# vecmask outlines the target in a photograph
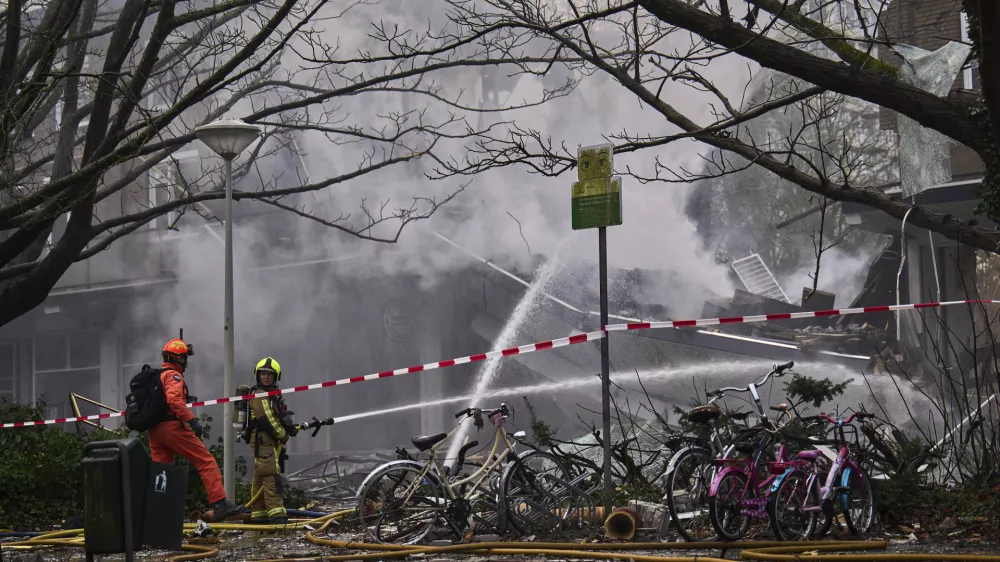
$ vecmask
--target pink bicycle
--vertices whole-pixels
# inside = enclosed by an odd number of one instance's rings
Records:
[[[858,535],[868,531],[874,522],[874,502],[870,478],[851,455],[852,444],[848,442],[847,435],[851,432],[856,443],[858,430],[850,424],[856,419],[861,421],[874,416],[859,411],[846,419],[836,419],[824,414],[802,420],[833,424],[833,439],[809,441],[815,445],[832,445],[841,447],[826,474],[824,485],[820,486],[820,476],[825,471],[821,466],[821,459],[826,457],[820,449],[800,452],[792,461],[772,463],[770,471],[774,479],[770,492],[768,511],[773,530],[780,540],[802,540],[825,534],[839,509],[851,534]],[[824,517],[824,530],[816,531],[820,515]]]
[[[722,388],[715,393],[746,391],[751,395],[758,422],[755,426],[741,433],[727,448],[726,453],[712,460],[717,469],[708,490],[708,504],[710,520],[717,534],[724,540],[740,540],[747,532],[753,519],[766,520],[768,516],[766,511],[767,493],[771,486],[774,476],[762,477],[761,473],[767,465],[769,452],[777,445],[776,461],[788,460],[787,446],[778,439],[779,426],[767,418],[757,390],[772,376],[782,376],[792,363],[775,367],[764,379],[745,388]],[[784,417],[786,423],[792,420],[791,410],[783,403],[780,407],[769,408],[780,413],[775,423]],[[734,451],[742,454],[738,457],[730,454]]]

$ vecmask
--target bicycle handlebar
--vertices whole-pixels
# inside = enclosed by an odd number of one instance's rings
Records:
[[[462,410],[455,414],[456,419],[460,418],[463,416],[471,416],[477,414],[486,414],[488,418],[498,413],[508,414],[508,407],[506,403],[502,403],[499,407],[490,409],[478,408],[474,408],[472,407]]]
[[[786,371],[794,366],[794,361],[790,361],[781,365],[775,365],[770,372],[753,385],[759,387],[765,384],[772,376],[779,377],[783,376],[785,371]],[[733,387],[724,387],[712,392],[708,392],[706,396],[710,397],[722,395],[725,392],[745,392],[749,391],[749,386],[741,388]]]

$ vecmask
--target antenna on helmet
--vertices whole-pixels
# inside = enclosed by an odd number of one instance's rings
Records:
[[[179,339],[183,340],[183,328],[180,328],[179,331]]]

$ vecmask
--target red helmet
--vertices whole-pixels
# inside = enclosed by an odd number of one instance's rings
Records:
[[[162,351],[162,357],[164,362],[172,363],[181,366],[183,369],[187,364],[187,358],[194,355],[193,345],[185,342],[180,339],[176,338],[167,342]]]

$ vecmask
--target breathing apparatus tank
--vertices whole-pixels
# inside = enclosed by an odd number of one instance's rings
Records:
[[[247,408],[248,404],[248,401],[242,400],[233,403],[235,416],[234,418],[233,427],[237,435],[241,435],[245,431],[248,418]],[[251,388],[246,385],[237,386],[237,391],[238,395],[243,396],[250,394]]]

